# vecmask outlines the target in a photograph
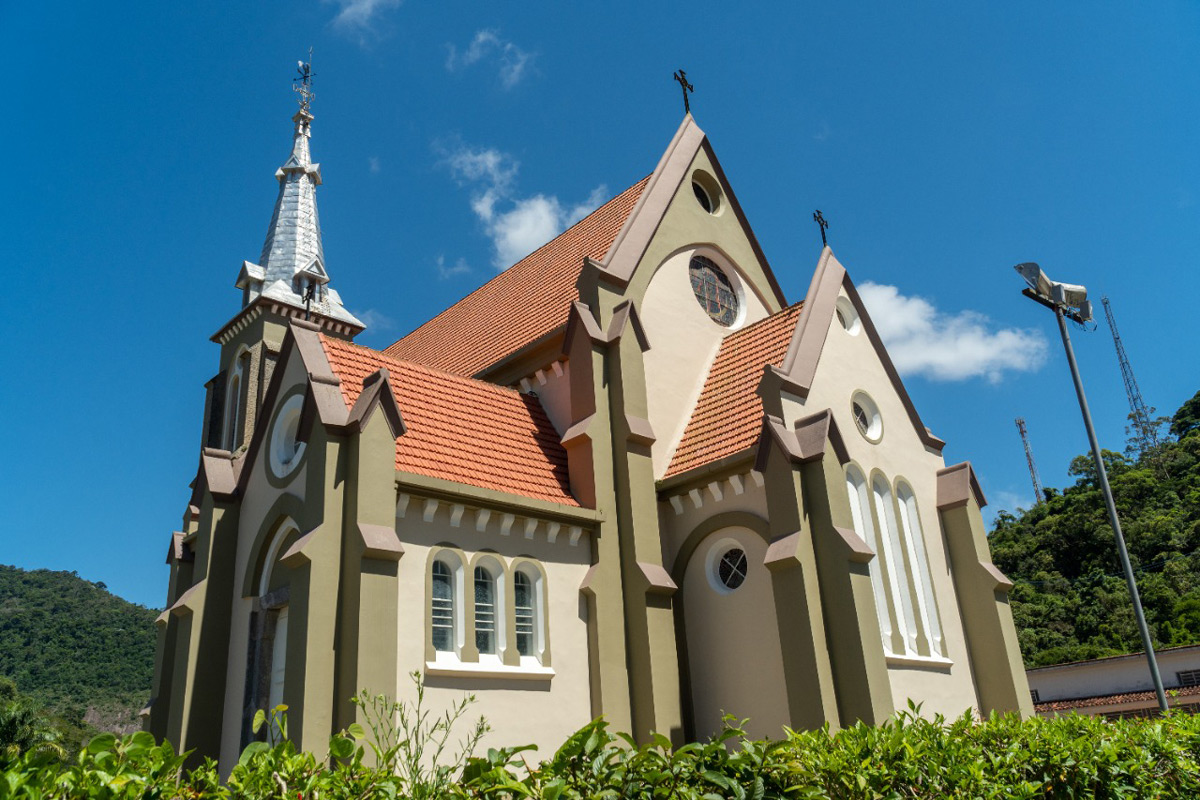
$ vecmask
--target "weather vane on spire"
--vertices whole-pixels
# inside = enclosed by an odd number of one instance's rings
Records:
[[[674,80],[678,82],[681,86],[685,108],[685,114],[690,113],[689,93],[694,91],[693,85],[688,82],[686,78],[686,73],[681,69],[674,74]]]
[[[298,61],[297,71],[299,76],[293,79],[293,91],[300,94],[300,110],[307,112],[315,95],[311,88],[312,80],[311,64],[312,60],[312,49],[310,46],[308,62]]]

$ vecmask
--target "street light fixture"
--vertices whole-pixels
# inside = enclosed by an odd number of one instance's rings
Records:
[[[1168,706],[1149,631],[1144,615],[1134,574],[1130,562],[1098,441],[1095,432],[1065,320],[1070,319],[1083,324],[1092,318],[1092,310],[1085,287],[1052,281],[1035,262],[1026,262],[1014,267],[1029,285],[1022,293],[1034,301],[1051,309],[1055,312],[1089,440],[1096,469],[1126,580],[1160,710],[1165,713]]]

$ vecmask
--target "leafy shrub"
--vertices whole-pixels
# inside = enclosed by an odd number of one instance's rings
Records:
[[[53,798],[224,800],[344,800],[352,798],[534,798],[541,800],[596,798],[760,799],[765,798],[1187,798],[1200,797],[1200,716],[1172,715],[1162,719],[1114,721],[1079,716],[1023,720],[1009,714],[978,721],[967,714],[949,723],[942,718],[924,719],[913,706],[880,727],[859,725],[840,731],[789,732],[779,741],[751,741],[733,724],[712,740],[673,749],[662,736],[638,746],[627,735],[611,733],[603,720],[593,721],[569,738],[549,759],[530,767],[523,747],[492,749],[480,758],[469,755],[485,727],[480,723],[470,728],[460,749],[441,763],[429,756],[443,751],[470,699],[439,715],[426,710],[421,696],[413,705],[359,696],[371,708],[368,727],[357,726],[332,737],[324,757],[298,752],[287,738],[282,712],[273,721],[276,741],[250,744],[223,786],[211,760],[191,772],[182,771],[183,757],[143,732],[120,739],[108,734],[95,738],[72,764],[55,763],[44,754],[28,753],[0,772],[0,800],[49,800]]]

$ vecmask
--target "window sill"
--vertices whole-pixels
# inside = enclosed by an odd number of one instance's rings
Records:
[[[425,674],[431,676],[490,678],[513,680],[528,680],[545,681],[555,677],[555,672],[551,667],[533,666],[514,666],[495,663],[466,662],[446,660],[425,662]]]
[[[885,659],[888,666],[907,666],[948,669],[953,666],[954,662],[947,658],[940,656],[906,655],[898,655],[885,653]]]

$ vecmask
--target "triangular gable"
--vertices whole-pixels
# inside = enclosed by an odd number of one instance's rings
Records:
[[[725,199],[738,221],[768,282],[779,307],[786,306],[786,299],[747,220],[734,192],[706,135],[691,115],[687,114],[657,166],[638,202],[603,260],[593,264],[607,280],[623,285],[630,282],[657,231],[665,213],[689,175],[689,169],[701,151],[705,153],[725,194]]]
[[[801,397],[807,397],[832,323],[840,290],[844,289],[860,318],[863,332],[868,338],[886,374],[905,409],[908,417],[922,443],[938,451],[944,447],[945,442],[931,433],[924,425],[852,281],[829,247],[824,247],[808,289],[801,313],[782,365],[774,371],[782,379],[787,390]]]

